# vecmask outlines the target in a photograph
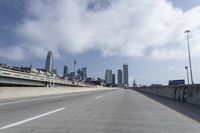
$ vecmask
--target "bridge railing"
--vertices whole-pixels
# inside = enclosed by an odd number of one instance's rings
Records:
[[[156,95],[165,97],[179,101],[183,102],[190,103],[198,105],[200,105],[200,84],[196,84],[192,85],[182,85],[168,86],[152,87],[139,87],[135,89],[142,92],[144,92]]]

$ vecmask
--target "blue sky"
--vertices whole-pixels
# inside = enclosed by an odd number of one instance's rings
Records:
[[[48,50],[54,51],[55,61],[54,66],[62,73],[64,64],[69,65],[69,69],[73,71],[73,60],[77,60],[77,68],[85,66],[88,67],[88,75],[92,77],[103,77],[107,68],[112,69],[114,73],[117,73],[117,69],[122,69],[123,62],[129,64],[130,85],[134,78],[138,84],[152,84],[158,83],[167,84],[169,79],[186,79],[186,73],[184,67],[188,65],[187,50],[184,30],[188,28],[192,31],[190,35],[191,42],[192,60],[194,74],[194,83],[200,83],[200,60],[199,62],[200,54],[200,33],[200,17],[199,19],[200,4],[200,0],[173,0],[169,1],[161,0],[145,0],[141,1],[135,0],[60,0],[56,1],[50,0],[2,0],[0,3],[0,60],[1,62],[19,66],[27,66],[32,65],[35,67],[44,68],[45,59]]]

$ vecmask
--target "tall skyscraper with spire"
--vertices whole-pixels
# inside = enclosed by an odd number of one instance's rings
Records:
[[[125,86],[129,86],[128,75],[128,64],[124,63],[126,64],[123,64],[123,85]]]
[[[53,52],[52,51],[48,51],[47,57],[46,60],[45,68],[46,72],[48,72],[52,73],[53,71]]]

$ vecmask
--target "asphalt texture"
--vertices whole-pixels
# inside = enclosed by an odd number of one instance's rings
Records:
[[[0,133],[200,133],[200,123],[196,120],[166,105],[159,101],[159,100],[163,101],[161,97],[154,99],[153,98],[135,91],[127,89],[118,89],[116,90],[109,90],[89,92],[61,95],[41,97],[21,99],[16,99],[0,101]],[[181,109],[188,105],[180,104],[171,100],[170,104],[175,106],[181,106]],[[191,110],[194,107],[196,115],[200,113],[199,107],[194,106],[190,106]]]

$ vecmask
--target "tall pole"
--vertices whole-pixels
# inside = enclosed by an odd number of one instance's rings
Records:
[[[190,48],[189,39],[189,35],[188,35],[190,32],[190,30],[186,30],[185,32],[187,36],[187,40],[188,50],[189,61],[190,71],[191,79],[191,83],[194,84],[193,79],[192,66],[191,61]]]
[[[189,77],[188,66],[185,66],[187,77],[187,81],[189,86]]]
[[[75,70],[76,60],[74,60],[74,84],[75,82],[76,74]]]

